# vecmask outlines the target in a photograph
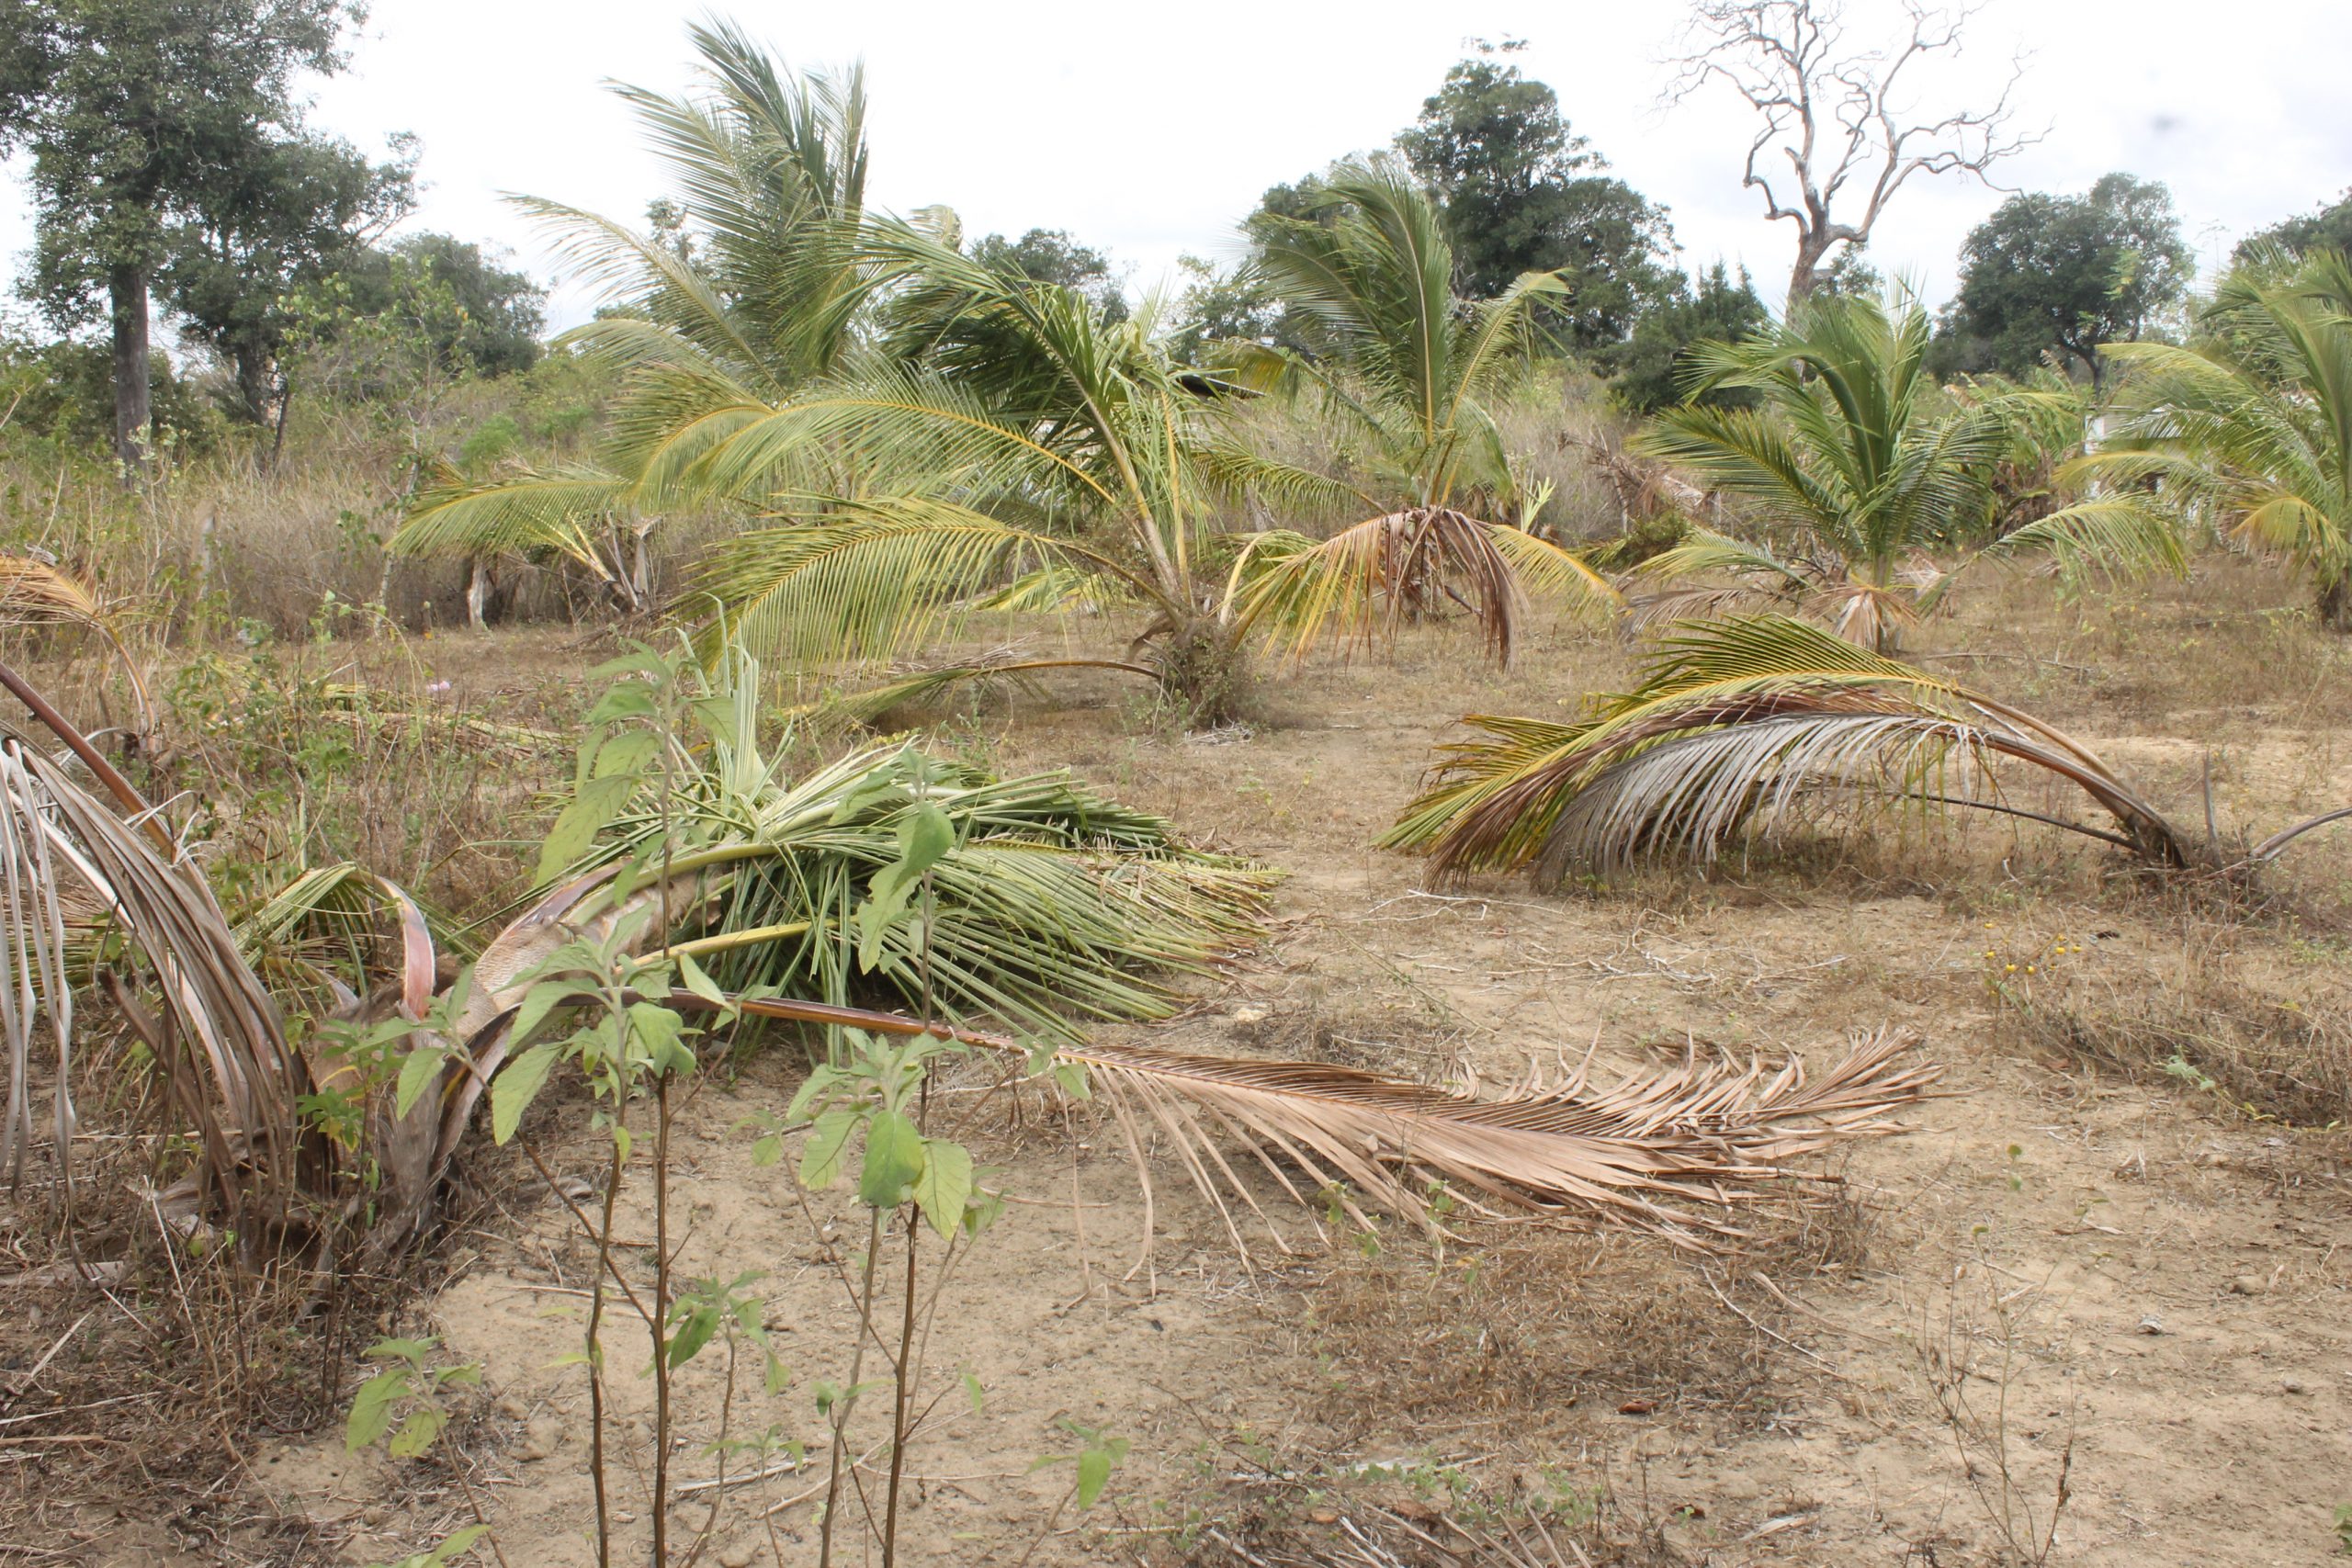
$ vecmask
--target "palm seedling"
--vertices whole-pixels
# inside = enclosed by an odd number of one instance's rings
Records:
[[[2112,344],[2102,350],[2127,370],[2109,436],[2075,472],[2120,488],[2151,491],[2171,508],[2233,530],[2247,545],[2290,558],[2310,577],[2321,622],[2335,631],[2352,630],[2352,265],[2341,253],[2320,250],[2290,271],[2276,258],[2242,266],[2226,276],[2200,315],[2199,338],[2188,347],[2147,342]]]
[[[2312,818],[2244,849],[2225,849],[2216,829],[2193,831],[2172,820],[2081,742],[2010,705],[1790,617],[1769,615],[1681,626],[1657,648],[1634,690],[1593,699],[1585,716],[1570,722],[1474,716],[1486,739],[1450,746],[1429,787],[1382,841],[1389,847],[1427,853],[1441,876],[1531,866],[1540,884],[1556,886],[1573,874],[1676,855],[1710,864],[1728,847],[1822,824],[1851,826],[1893,813],[1977,810],[2029,819],[2114,845],[2154,867],[2249,870],[2267,863],[2304,832],[2352,814],[2352,807]],[[2000,788],[2001,773],[2022,766],[2082,791],[2108,824],[2085,823],[2016,805]]]
[[[2181,568],[2180,546],[2171,520],[2135,494],[2106,495],[2048,511],[1939,570],[1925,555],[1930,547],[1955,545],[1983,514],[1985,482],[2018,437],[2014,421],[1983,404],[1939,412],[1939,391],[1926,367],[1931,321],[1917,300],[1813,296],[1784,322],[1735,344],[1702,343],[1691,351],[1690,393],[1741,387],[1760,394],[1760,408],[1724,408],[1690,401],[1659,414],[1634,442],[1636,449],[1687,468],[1718,490],[1749,502],[1766,537],[1756,541],[1702,530],[1642,565],[1641,576],[1658,582],[1704,574],[1729,578],[1735,586],[1670,592],[1645,607],[1645,618],[1661,621],[1713,615],[1774,599],[1836,626],[1842,635],[1883,652],[1895,647],[1901,626],[1934,603],[1972,562],[2046,553],[2066,572]]]

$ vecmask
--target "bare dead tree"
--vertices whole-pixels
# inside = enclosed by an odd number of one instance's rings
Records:
[[[1905,73],[1925,56],[1960,54],[1962,32],[1978,4],[1943,10],[1904,0],[1908,37],[1887,48],[1849,48],[1839,0],[1693,0],[1691,18],[1664,99],[1676,106],[1714,83],[1725,85],[1751,105],[1762,122],[1747,153],[1743,186],[1762,191],[1770,220],[1788,220],[1798,227],[1798,253],[1787,292],[1792,304],[1809,294],[1830,251],[1841,243],[1860,250],[1892,197],[1915,174],[1969,173],[1996,189],[1986,170],[2041,138],[2010,131],[2011,95],[2023,72],[2019,59],[1991,107],[1924,118],[1903,96],[1910,85]],[[1789,175],[1773,173],[1781,155],[1789,160]],[[1832,211],[1843,195],[1847,218]]]

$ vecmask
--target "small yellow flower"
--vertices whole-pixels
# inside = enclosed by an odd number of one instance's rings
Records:
[[[2005,973],[2015,973],[2018,966],[2013,963],[2005,965]]]
[[[2036,972],[2035,965],[2028,964],[2026,967],[2026,973],[2031,975]]]

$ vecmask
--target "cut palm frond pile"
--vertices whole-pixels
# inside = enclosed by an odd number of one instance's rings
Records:
[[[86,893],[121,938],[130,982],[111,970],[113,999],[156,1064],[176,1125],[195,1150],[195,1186],[201,1202],[249,1241],[300,1220],[304,1198],[319,1190],[330,1160],[324,1138],[300,1115],[300,1102],[315,1089],[310,1066],[288,1041],[278,1006],[248,965],[201,874],[78,732],[63,736],[127,809],[108,807],[14,726],[0,725],[0,1014],[8,1051],[7,1110],[0,1129],[0,1161],[17,1178],[32,1132],[30,1043],[44,1026],[56,1043],[52,1146],[70,1193],[74,1006],[67,959],[66,903]]]
[[[2047,724],[1992,697],[1783,615],[1685,624],[1661,645],[1634,691],[1596,699],[1579,722],[1472,716],[1490,739],[1450,746],[1429,787],[1382,840],[1385,846],[1427,853],[1438,876],[1532,866],[1540,886],[1557,886],[1579,869],[1615,870],[1637,860],[1679,855],[1710,864],[1732,843],[1766,839],[1803,824],[1850,826],[1899,808],[1928,814],[1956,806],[2038,821],[2117,845],[2153,866],[2222,869],[2259,866],[2301,834],[2345,814],[2314,818],[2234,855],[2215,836],[2184,831],[2088,749]],[[2113,825],[2104,829],[2017,807],[2003,798],[1995,767],[2020,763],[2081,789]]]

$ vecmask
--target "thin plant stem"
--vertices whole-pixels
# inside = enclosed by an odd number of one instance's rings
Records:
[[[669,1234],[669,1159],[672,1116],[669,1089],[672,1076],[665,1066],[656,1078],[657,1119],[654,1172],[656,1222],[654,1311],[651,1330],[656,1404],[655,1428],[656,1443],[652,1507],[653,1562],[668,1563],[668,1519],[672,1373],[667,1344],[671,1261]]]
[[[597,1524],[597,1568],[611,1568],[611,1514],[606,1474],[603,1354],[599,1336],[605,1300],[605,1278],[613,1266],[611,1243],[615,1211],[624,1162],[622,1137],[627,1098],[616,1096],[613,1146],[602,1211],[602,1224],[595,1238],[600,1262],[594,1279],[586,1334],[592,1408],[591,1468]]]
[[[875,1335],[872,1320],[874,1279],[882,1238],[883,1211],[878,1207],[870,1211],[869,1235],[859,1293],[860,1326],[847,1385],[833,1412],[833,1436],[823,1518],[821,1522],[819,1568],[831,1568],[848,1422],[855,1405],[867,1340]]]

